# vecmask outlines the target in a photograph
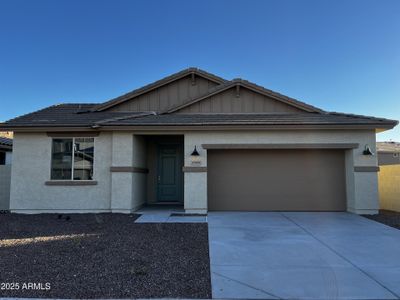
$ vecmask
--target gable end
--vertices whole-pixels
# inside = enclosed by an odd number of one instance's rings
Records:
[[[205,93],[216,86],[226,82],[226,80],[217,76],[195,68],[189,68],[157,81],[99,105],[94,108],[93,111],[102,111],[106,110],[115,111],[162,111],[184,103]]]
[[[218,86],[208,94],[168,110],[167,113],[293,113],[316,112],[323,112],[322,110],[291,98],[279,94],[242,80],[234,80],[234,81]]]

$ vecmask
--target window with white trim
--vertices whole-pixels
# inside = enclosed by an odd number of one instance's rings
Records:
[[[77,138],[54,138],[52,141],[52,149],[51,172],[51,180],[93,180],[94,145],[94,138],[86,138],[81,137]]]

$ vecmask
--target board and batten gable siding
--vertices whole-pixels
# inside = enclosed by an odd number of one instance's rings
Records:
[[[206,94],[209,90],[218,85],[218,84],[210,80],[197,76],[196,75],[193,82],[190,75],[160,87],[138,96],[132,99],[110,108],[109,111],[156,111],[158,112],[167,110],[171,108],[182,104],[190,100]]]
[[[177,111],[177,113],[304,113],[304,111],[293,106],[286,104],[243,87],[242,86],[238,92],[235,87],[211,96],[200,101],[192,104]]]

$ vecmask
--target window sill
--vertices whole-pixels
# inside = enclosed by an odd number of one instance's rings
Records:
[[[88,186],[97,185],[97,181],[91,180],[50,180],[52,181],[47,181],[46,180],[45,185],[52,186]]]

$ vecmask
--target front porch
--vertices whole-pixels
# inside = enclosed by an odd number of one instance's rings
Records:
[[[151,134],[143,134],[123,133],[113,133],[112,144],[111,189],[111,211],[124,213],[137,211],[143,207],[158,207],[173,206],[179,208],[182,212],[197,213],[204,213],[204,211],[193,210],[187,199],[188,194],[191,190],[191,184],[192,180],[189,174],[185,172],[189,163],[188,159],[185,168],[185,158],[190,157],[190,152],[185,150],[184,134],[169,135]]]

